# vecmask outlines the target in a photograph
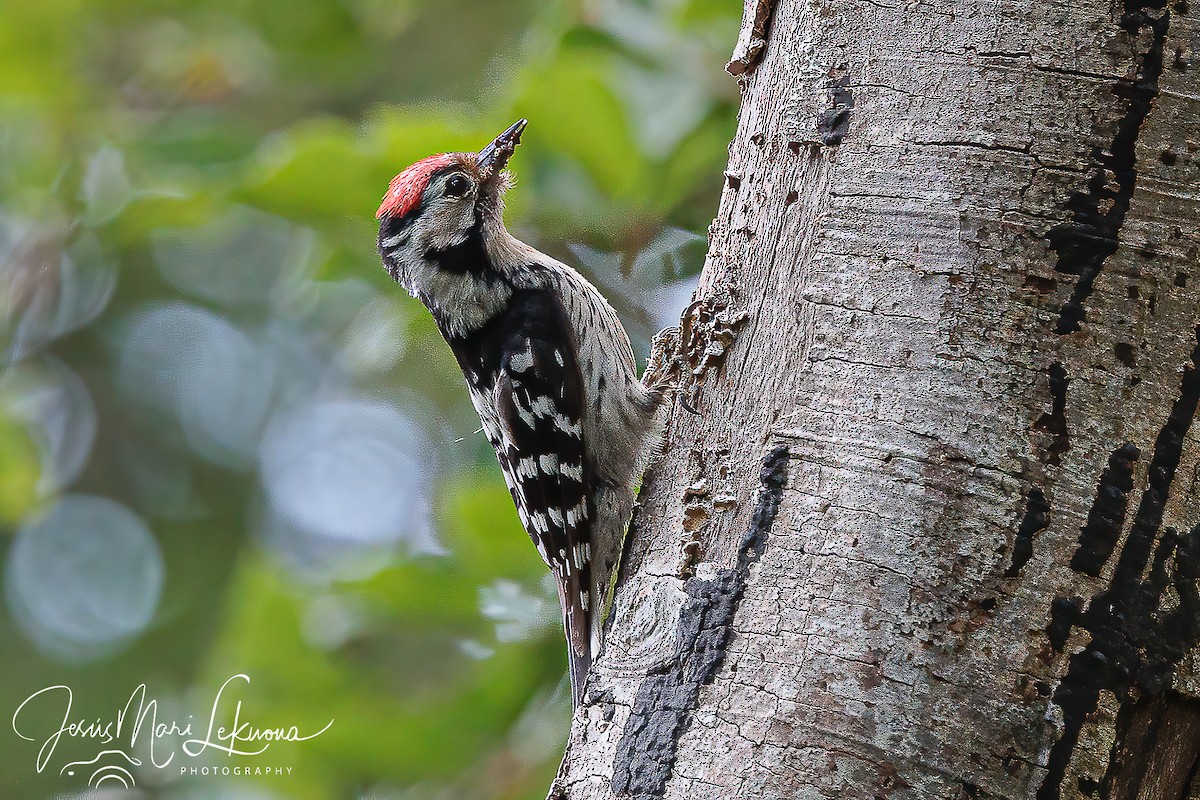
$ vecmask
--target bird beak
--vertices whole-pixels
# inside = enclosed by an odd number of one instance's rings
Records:
[[[520,142],[520,137],[527,124],[527,119],[520,119],[508,128],[478,153],[478,166],[485,177],[490,177],[496,174],[504,168]]]

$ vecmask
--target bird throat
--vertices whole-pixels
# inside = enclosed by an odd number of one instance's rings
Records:
[[[484,243],[481,226],[473,226],[463,242],[440,249],[426,251],[424,258],[427,268],[419,285],[418,296],[429,309],[443,336],[449,339],[462,337],[480,329],[496,316],[505,306],[512,294],[513,288],[509,281],[493,266]]]

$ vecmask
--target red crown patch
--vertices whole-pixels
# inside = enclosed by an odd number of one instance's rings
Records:
[[[428,157],[411,165],[393,178],[375,217],[381,220],[385,215],[396,216],[404,216],[415,208],[428,184],[431,175],[438,170],[448,166],[456,160],[456,154],[448,153]]]

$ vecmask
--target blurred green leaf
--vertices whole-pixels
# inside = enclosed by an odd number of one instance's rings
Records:
[[[9,710],[46,683],[72,684],[87,718],[110,713],[141,682],[200,714],[222,682],[237,672],[253,678],[240,695],[255,721],[331,730],[307,743],[273,745],[272,764],[295,767],[295,778],[255,784],[185,778],[161,789],[163,796],[198,798],[462,797],[513,800],[543,796],[567,731],[569,708],[556,598],[540,558],[523,531],[453,357],[425,309],[388,278],[375,251],[375,209],[395,173],[437,152],[477,150],[519,116],[531,124],[515,157],[506,218],[515,233],[548,252],[584,263],[642,341],[652,322],[679,312],[658,306],[657,284],[689,271],[658,251],[705,231],[715,210],[736,117],[737,85],[721,71],[737,33],[741,7],[718,0],[617,0],[610,2],[351,0],[319,5],[233,0],[0,2],[0,266],[0,310],[14,342],[19,321],[32,358],[50,357],[83,382],[98,426],[94,444],[74,455],[80,476],[62,489],[122,503],[155,535],[167,570],[162,602],[142,637],[86,664],[47,653],[0,613],[0,640],[7,656],[0,708]],[[310,529],[278,499],[262,462],[266,432],[300,408],[339,403],[391,409],[399,427],[346,454],[347,430],[326,430],[307,468],[303,499],[320,509],[341,508],[340,533]],[[18,529],[39,507],[44,453],[79,443],[77,409],[47,400],[34,439],[23,421],[0,415],[0,530]],[[355,540],[378,516],[333,494],[354,467],[360,480],[419,490],[394,541]],[[12,736],[0,745],[0,794],[32,798],[62,796],[82,788],[48,769],[37,775],[29,743]],[[240,456],[236,464],[211,457],[198,430]],[[33,575],[50,602],[74,588]],[[394,450],[404,443],[417,457],[402,475]],[[119,595],[129,576],[92,574]],[[223,219],[244,220],[237,237],[218,237]],[[185,257],[161,245],[165,236],[187,242]]]
[[[37,498],[37,487],[41,471],[38,452],[25,427],[20,423],[6,416],[0,410],[0,474],[4,474],[4,479],[0,484],[0,529],[10,529],[34,510]]]

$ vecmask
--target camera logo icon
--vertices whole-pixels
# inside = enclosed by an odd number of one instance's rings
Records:
[[[67,763],[60,771],[60,775],[73,776],[80,773],[89,775],[88,788],[133,788],[135,784],[134,777],[128,766],[139,767],[142,762],[120,750],[104,750],[90,760]]]

